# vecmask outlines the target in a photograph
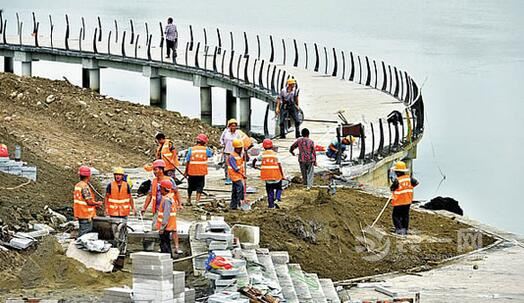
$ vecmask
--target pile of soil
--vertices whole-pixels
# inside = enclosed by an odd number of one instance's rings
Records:
[[[272,250],[284,250],[289,252],[292,263],[299,263],[305,271],[318,273],[322,277],[340,280],[395,271],[407,270],[419,266],[432,266],[445,259],[464,253],[458,251],[458,231],[470,227],[451,219],[416,211],[411,211],[410,235],[405,238],[392,234],[391,207],[388,208],[373,229],[367,229],[378,215],[386,200],[357,190],[339,189],[333,197],[323,190],[304,191],[302,187],[293,186],[284,192],[282,208],[277,210],[271,210],[262,205],[250,213],[230,212],[223,213],[227,222],[231,224],[241,223],[260,226],[261,236],[261,247],[266,247]],[[492,238],[485,236],[482,243],[486,246],[494,242]],[[370,253],[366,251],[366,242],[369,249]],[[366,232],[364,237],[361,226]]]
[[[78,294],[78,289],[82,289],[82,295],[86,295],[86,292],[96,293],[102,291],[104,288],[127,285],[131,285],[131,275],[123,272],[103,273],[87,268],[82,264],[77,261],[66,256],[60,244],[52,237],[46,237],[38,243],[38,247],[34,251],[17,253],[18,252],[0,252],[0,292],[0,301],[4,301],[8,297],[10,292],[18,294],[20,289],[33,289],[33,292],[42,293],[46,293],[43,289],[49,291],[55,289],[68,289],[72,290],[77,289],[76,297]]]

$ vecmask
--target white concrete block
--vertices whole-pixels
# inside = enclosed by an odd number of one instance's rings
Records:
[[[104,272],[111,272],[114,266],[113,263],[118,257],[120,253],[118,248],[110,248],[108,252],[104,253],[93,253],[82,250],[77,248],[73,240],[69,245],[65,255],[80,262],[89,268]]]
[[[272,260],[274,264],[288,264],[289,262],[289,255],[287,251],[271,251],[270,253]]]
[[[233,233],[235,237],[239,239],[241,243],[250,243],[255,245],[259,245],[260,241],[260,229],[258,226],[254,226],[241,224],[235,224],[232,228],[232,233]]]

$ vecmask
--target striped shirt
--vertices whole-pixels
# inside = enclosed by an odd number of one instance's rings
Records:
[[[174,41],[178,39],[178,34],[176,25],[173,23],[166,25],[164,33],[167,40]]]
[[[316,162],[316,158],[315,147],[314,141],[310,139],[305,137],[300,137],[302,138],[297,139],[291,146],[289,150],[292,154],[297,147],[299,151],[298,161],[301,163],[312,163]]]

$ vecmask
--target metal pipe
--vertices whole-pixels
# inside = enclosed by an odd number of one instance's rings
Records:
[[[276,92],[275,83],[276,70],[276,66],[273,66],[273,69],[271,81],[271,90],[272,92]]]
[[[390,79],[389,82],[389,89],[388,91],[391,95],[392,87],[392,82],[393,82],[391,67],[392,66],[388,65],[389,79]]]
[[[372,122],[370,122],[372,137],[372,142],[371,155],[371,159],[374,159],[375,140],[374,131],[374,127]]]

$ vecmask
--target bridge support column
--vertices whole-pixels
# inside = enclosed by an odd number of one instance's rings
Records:
[[[82,59],[82,88],[88,88],[96,92],[100,92],[100,69],[97,60],[93,59]]]
[[[158,69],[150,66],[144,66],[143,69],[143,74],[145,77],[149,77],[150,81],[150,105],[162,108],[162,109],[166,109],[167,103],[167,86],[165,77],[159,75]]]
[[[200,88],[200,101],[201,121],[210,125],[212,125],[212,92],[211,87],[207,83],[207,78],[203,77],[199,75],[193,75],[193,85]]]
[[[31,77],[32,75],[32,57],[31,53],[24,52],[20,52],[16,51],[14,59],[17,61],[21,62],[21,75],[25,77]]]
[[[229,90],[226,90],[226,124],[227,126],[227,121],[232,118],[237,119],[237,98],[233,95],[233,91]]]
[[[235,88],[233,91],[233,95],[238,98],[239,102],[239,127],[247,131],[251,131],[251,97],[246,89]]]
[[[13,73],[14,71],[13,57],[4,57],[4,72],[7,73]]]

